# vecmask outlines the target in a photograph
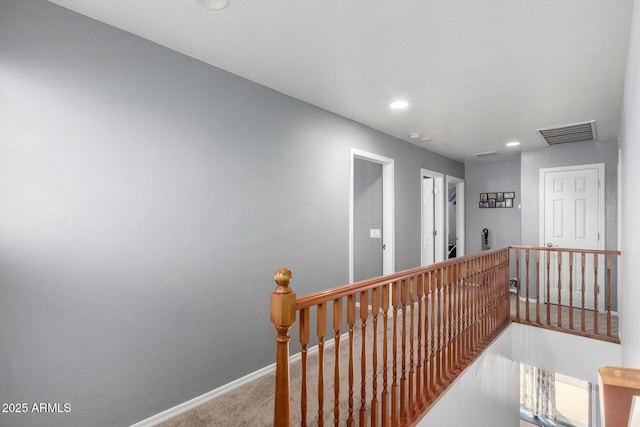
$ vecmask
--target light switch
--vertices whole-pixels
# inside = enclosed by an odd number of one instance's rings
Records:
[[[375,239],[380,239],[381,237],[381,229],[370,229],[370,238]]]

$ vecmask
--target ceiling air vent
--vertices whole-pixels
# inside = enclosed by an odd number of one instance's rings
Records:
[[[496,156],[498,155],[497,151],[489,151],[485,152],[475,153],[472,155],[481,158]]]
[[[590,122],[579,123],[544,129],[538,129],[537,131],[542,137],[548,145],[555,145],[568,143],[596,141],[597,137],[595,121],[588,121]]]

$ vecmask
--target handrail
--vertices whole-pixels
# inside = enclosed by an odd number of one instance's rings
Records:
[[[621,255],[621,251],[617,250],[608,250],[586,249],[567,248],[559,247],[530,246],[514,245],[509,245],[508,248],[512,249],[516,249],[544,251],[559,252],[580,253],[584,253],[606,255]]]
[[[291,426],[291,401],[298,398],[290,394],[289,361],[288,357],[289,331],[298,316],[301,353],[301,379],[298,387],[300,412],[293,413],[302,426],[306,426],[308,415],[312,414],[319,427],[333,419],[333,424],[353,426],[357,417],[361,425],[383,426],[412,425],[422,416],[459,374],[509,323],[508,279],[509,249],[505,248],[453,259],[307,295],[297,299],[289,286],[292,272],[283,268],[276,272],[277,287],[271,297],[271,319],[277,330],[276,397],[274,413],[274,426]],[[314,324],[317,343],[317,373],[310,373],[309,347]],[[333,367],[330,361],[325,362],[325,339],[333,335]],[[325,383],[325,374],[333,370],[333,381]],[[327,323],[334,332],[327,335]]]
[[[439,269],[448,267],[477,258],[479,254],[472,254],[446,260],[433,264],[405,270],[387,275],[364,280],[344,285],[313,293],[297,298],[296,303],[296,310],[304,309],[323,302],[327,302],[353,294],[372,289],[383,284],[407,279],[420,273],[432,271]],[[483,252],[479,255],[484,256],[492,255],[506,249],[497,249]]]
[[[601,367],[599,371],[600,404],[602,425],[610,426],[614,427],[619,426],[625,427],[635,425],[630,422],[631,409],[634,396],[640,396],[640,370],[631,368],[621,367]]]

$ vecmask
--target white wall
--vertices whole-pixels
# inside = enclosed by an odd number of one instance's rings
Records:
[[[596,384],[598,380],[597,370],[603,366],[619,366],[621,359],[621,345],[578,336],[514,323],[511,327],[513,331],[513,346],[512,353],[514,360],[534,366],[546,369]]]
[[[597,384],[597,369],[602,366],[619,365],[621,357],[620,345],[524,325],[511,324],[496,340],[464,373],[451,388],[417,425],[422,427],[437,426],[511,427],[519,425],[519,364],[525,363],[547,369]]]
[[[518,425],[519,415],[519,364],[512,359],[512,331],[510,326],[496,340],[465,372],[452,386],[449,390],[417,425],[421,427],[442,426],[507,427],[513,427]]]
[[[640,228],[638,224],[638,212],[640,212],[640,193],[637,188],[637,184],[640,180],[640,169],[637,164],[640,159],[640,0],[634,2],[625,89],[622,124],[619,143],[621,162],[621,231],[621,276],[622,288],[619,296],[622,350],[622,362],[624,366],[640,368],[640,311],[638,307],[640,300],[640,287],[637,280],[638,274],[637,266],[640,265]]]

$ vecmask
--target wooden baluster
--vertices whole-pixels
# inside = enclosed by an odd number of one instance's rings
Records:
[[[584,333],[586,331],[585,316],[585,271],[585,263],[586,259],[584,251],[581,254],[581,296],[582,294],[581,301],[581,329]]]
[[[406,316],[406,310],[408,303],[408,280],[403,280],[400,282],[401,312],[402,321],[401,334],[401,367],[400,390],[399,394],[400,402],[400,411],[399,413],[401,422],[406,421],[406,397],[407,399],[406,391],[407,387],[406,366],[407,333]]]
[[[486,333],[486,292],[487,277],[486,276],[486,256],[483,256],[480,261],[481,265],[481,285],[479,291],[479,310],[480,328],[480,332],[478,344],[481,345],[483,344]]]
[[[415,299],[417,282],[416,284],[416,276],[414,276],[409,279],[408,287],[409,285],[408,294],[410,309],[410,317],[409,340],[410,347],[409,354],[409,360],[408,393],[408,409],[411,413],[415,413],[416,405],[414,389],[416,381],[415,380],[415,342],[416,338],[415,331],[415,323],[414,319],[415,315]]]
[[[487,334],[487,320],[486,316],[487,310],[487,259],[486,255],[481,258],[482,278],[482,284],[480,288],[480,326],[480,338],[478,342],[480,344],[484,344],[484,340]]]
[[[520,271],[520,249],[515,247],[516,279],[516,290],[517,288],[515,300],[516,319],[520,321],[520,288],[521,284]],[[528,272],[525,273],[528,275]]]
[[[291,427],[289,354],[289,330],[295,319],[295,312],[296,296],[289,287],[292,276],[290,270],[282,268],[276,271],[274,278],[278,286],[270,296],[270,318],[277,331],[276,342],[276,371],[274,413],[274,427]]]
[[[475,353],[476,339],[476,319],[477,314],[476,310],[477,306],[477,299],[478,277],[477,270],[478,266],[477,259],[473,259],[472,262],[472,273],[470,287],[471,299],[470,316],[470,357]]]
[[[488,258],[490,264],[488,275],[489,278],[488,283],[488,303],[487,307],[488,313],[488,329],[487,340],[492,335],[495,328],[495,291],[497,282],[495,275],[495,262],[496,254],[491,254]]]
[[[573,251],[568,253],[569,259],[569,329],[573,329],[573,286],[574,288],[573,281],[573,263],[574,255]]]
[[[437,324],[436,325],[437,342],[436,357],[437,364],[436,369],[437,384],[442,387],[443,381],[442,373],[443,369],[442,351],[444,342],[442,331],[442,319],[441,315],[443,310],[441,310],[442,302],[442,269],[439,269],[436,277],[436,304],[437,308],[436,319]]]
[[[436,376],[437,360],[436,356],[437,344],[436,317],[436,310],[435,306],[436,302],[436,294],[437,290],[436,285],[436,271],[429,271],[429,289],[430,307],[429,318],[430,330],[429,361],[429,376],[430,396],[430,400],[435,396],[436,390]]]
[[[457,265],[455,265],[450,267],[451,283],[452,306],[451,319],[451,329],[452,333],[451,352],[451,367],[454,373],[458,365],[458,306],[459,300],[458,296],[457,275]]]
[[[424,272],[418,276],[417,280],[416,295],[418,303],[417,339],[417,344],[418,358],[416,368],[416,400],[421,407],[423,402],[423,387],[426,387],[426,383],[422,382],[425,377],[423,377],[424,373],[423,369],[425,366],[426,356],[423,358],[425,347],[423,349],[422,340],[425,329],[423,329],[423,322],[426,317],[423,317],[425,300],[424,299]],[[425,337],[425,346],[426,348],[426,335]]]
[[[562,291],[562,260],[564,252],[558,251],[557,262],[558,273],[557,286],[558,291],[557,300],[557,327],[561,327],[562,323],[561,319],[562,309],[561,295]]]
[[[389,419],[389,410],[388,405],[389,401],[388,384],[388,322],[389,300],[389,295],[391,288],[388,283],[382,287],[382,301],[383,323],[383,385],[381,411],[381,419],[383,427],[387,427]]]
[[[471,272],[470,263],[469,259],[465,263],[465,281],[463,290],[464,294],[464,348],[463,353],[465,361],[469,360],[470,356],[471,342],[470,327],[471,311],[470,313],[471,304],[470,306],[471,298],[471,289],[470,287],[472,278],[470,276]]]
[[[545,251],[546,257],[546,302],[545,300],[546,306],[546,324],[551,326],[550,313],[550,265],[551,251]]]
[[[488,330],[487,339],[492,336],[493,332],[495,329],[495,291],[497,282],[495,275],[495,263],[496,253],[489,255],[488,259],[490,264],[490,267],[488,275],[489,279],[488,283],[489,289],[489,297],[487,309],[488,311]]]
[[[487,272],[487,288],[486,286],[487,294],[487,298],[485,306],[486,308],[486,322],[487,326],[486,333],[486,340],[490,336],[493,328],[493,321],[492,323],[493,315],[493,289],[494,285],[493,274],[493,255],[489,255],[487,258],[488,265]]]
[[[612,337],[611,324],[611,283],[612,261],[612,257],[609,253],[606,256],[606,269],[607,273],[606,280],[606,313],[607,331],[606,333],[608,337]]]
[[[308,405],[307,396],[307,366],[308,346],[310,339],[310,312],[308,308],[299,311],[299,322],[300,320],[299,334],[301,346],[301,401],[300,405],[301,413],[301,426],[304,427],[307,425],[307,409]]]
[[[467,261],[463,261],[460,267],[460,279],[458,284],[459,288],[459,296],[460,300],[459,313],[459,335],[460,339],[459,354],[459,362],[463,365],[466,361],[467,336],[466,313],[466,302],[467,292],[466,288],[467,284]]]
[[[366,365],[366,324],[368,316],[368,291],[362,291],[360,294],[360,310],[361,332],[361,355],[360,359],[361,371],[361,389],[360,410],[359,417],[360,427],[364,427],[367,421],[366,404],[366,376],[367,372]]]
[[[504,295],[504,307],[505,311],[503,319],[505,323],[510,322],[510,295],[508,286],[510,285],[510,259],[509,250],[507,249],[504,254],[503,264],[504,272],[503,272],[507,285],[505,285],[503,289]]]
[[[448,332],[449,320],[447,316],[449,308],[448,304],[449,302],[448,294],[449,290],[449,279],[447,276],[449,272],[446,268],[441,268],[442,274],[441,278],[442,292],[441,296],[442,300],[442,323],[440,328],[442,339],[442,345],[440,348],[440,352],[442,359],[442,380],[446,381],[449,376],[448,361],[449,356],[448,352],[449,340]]]
[[[338,298],[333,301],[333,328],[335,333],[334,338],[335,347],[334,364],[334,425],[335,427],[339,426],[340,414],[339,404],[340,402],[340,334],[342,326],[342,298]]]
[[[318,347],[318,416],[317,425],[320,427],[324,426],[324,339],[326,335],[326,303],[321,303],[317,305],[317,325]]]
[[[378,393],[377,386],[378,356],[378,341],[377,337],[378,333],[378,319],[380,308],[380,288],[377,287],[372,290],[372,306],[373,328],[372,364],[372,389],[371,412],[371,426],[378,426],[378,401],[377,397]]]
[[[598,296],[599,292],[598,275],[598,254],[594,252],[593,256],[594,260],[593,259],[594,265],[594,287],[593,291],[594,299],[594,329],[593,333],[598,335]]]
[[[445,360],[446,364],[446,377],[447,379],[451,378],[452,372],[452,322],[452,294],[451,271],[450,267],[446,266],[444,270],[445,270],[446,302],[445,311],[446,309],[446,320],[444,324],[446,335],[446,347],[445,345],[446,356]]]
[[[457,312],[457,266],[450,266],[450,285],[451,289],[450,293],[451,297],[451,317],[450,321],[451,333],[451,343],[450,345],[451,349],[450,364],[452,372],[456,372],[457,360],[457,329],[458,325]]]
[[[392,367],[391,403],[391,425],[395,427],[398,423],[398,383],[397,379],[398,365],[397,357],[398,339],[398,315],[400,296],[399,282],[395,281],[392,285],[393,326],[392,345],[393,356]]]
[[[530,255],[530,250],[526,248],[525,256],[525,260],[526,282],[526,303],[525,307],[526,311],[526,321],[529,322],[530,320],[530,309],[529,311],[530,303],[530,298],[529,294],[530,290],[530,277],[529,273]]]
[[[541,297],[540,286],[540,251],[536,249],[536,269],[535,267],[536,273],[536,323],[540,324],[540,301]],[[529,274],[529,272],[526,273]]]
[[[349,295],[347,298],[347,322],[349,330],[349,356],[348,365],[349,369],[348,378],[349,385],[348,398],[348,414],[347,423],[348,427],[354,427],[354,388],[353,390],[354,382],[354,340],[355,310],[355,295]]]
[[[430,398],[430,366],[431,345],[430,322],[429,323],[430,315],[430,309],[429,311],[430,303],[430,272],[423,273],[423,290],[424,294],[423,315],[422,319],[424,340],[423,345],[423,366],[422,370],[423,378],[423,400],[426,404]]]

